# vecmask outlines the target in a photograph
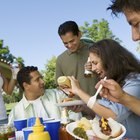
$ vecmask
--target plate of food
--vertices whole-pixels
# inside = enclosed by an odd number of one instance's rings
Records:
[[[72,106],[77,105],[81,105],[85,104],[82,100],[78,100],[71,98],[67,98],[65,99],[61,102],[60,103],[56,103],[57,106],[62,107]]]
[[[124,136],[126,132],[126,131],[125,127],[121,124],[117,122],[111,118],[105,119],[103,120],[95,118],[95,119],[89,121],[87,120],[86,119],[74,122],[71,123],[66,126],[66,128],[67,132],[75,138],[79,140],[94,140],[94,136],[100,138],[100,139],[109,140],[118,140],[124,137]],[[103,124],[103,126],[104,126],[108,124],[111,130],[109,133],[107,132],[103,132],[101,127],[100,126],[101,120]],[[107,130],[108,131],[108,127]]]

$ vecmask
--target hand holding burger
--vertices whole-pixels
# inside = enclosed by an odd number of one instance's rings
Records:
[[[71,88],[71,83],[70,79],[66,76],[60,76],[57,80],[59,86],[61,90],[62,90],[67,94],[68,94],[69,97],[73,97],[75,95],[73,93],[66,89]],[[70,99],[69,98],[69,100],[70,100]]]

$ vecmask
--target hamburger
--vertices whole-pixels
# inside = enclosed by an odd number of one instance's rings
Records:
[[[71,84],[70,79],[66,76],[60,76],[57,80],[59,86],[71,88]]]
[[[66,76],[60,76],[57,80],[57,82],[61,90],[62,89],[65,93],[65,90],[63,89],[67,88],[71,88],[71,83],[70,79]],[[69,97],[73,97],[75,95],[71,92],[67,93]],[[72,100],[72,99],[71,98],[71,100]]]

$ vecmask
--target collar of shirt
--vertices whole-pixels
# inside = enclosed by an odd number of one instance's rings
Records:
[[[30,104],[31,104],[31,102],[27,100],[24,94],[23,93],[23,98],[22,99],[24,108],[27,109]],[[42,99],[43,96],[45,96],[45,93],[44,95],[36,99],[36,100],[41,99]]]

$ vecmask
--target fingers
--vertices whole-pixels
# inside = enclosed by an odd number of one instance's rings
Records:
[[[76,80],[74,76],[68,76],[69,79],[75,81]]]
[[[92,69],[92,65],[91,62],[87,62],[86,64],[85,62],[84,68],[87,70],[91,70]]]
[[[95,88],[97,89],[98,88],[101,83],[105,89],[106,88],[110,90],[116,90],[118,86],[118,83],[111,79],[103,80],[104,79],[100,80],[96,85]]]

